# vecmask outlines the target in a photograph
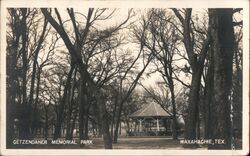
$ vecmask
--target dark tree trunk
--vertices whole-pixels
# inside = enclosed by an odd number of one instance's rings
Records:
[[[67,140],[71,140],[72,139],[71,130],[72,125],[71,127],[72,114],[74,101],[74,93],[76,86],[75,81],[76,83],[76,78],[77,70],[75,70],[74,75],[73,82],[71,86],[71,89],[69,94],[68,103],[69,106],[67,114],[66,129],[66,138]]]
[[[200,110],[198,105],[197,111],[198,113],[197,114],[197,118],[196,131],[196,138],[199,139],[200,139],[200,114],[199,116],[200,112],[199,114]]]
[[[87,106],[86,104],[84,111],[84,117],[83,115],[84,121],[83,122],[84,130],[83,139],[86,140],[88,139],[88,133],[89,127],[88,129],[89,117],[89,113],[90,105],[91,103],[89,99],[87,98],[87,104],[86,102]],[[86,96],[89,97],[91,96],[89,95]]]
[[[6,133],[7,147],[12,144],[14,136],[14,121],[15,117],[14,113],[15,105],[15,89],[14,89],[16,85],[15,86],[15,82],[12,82],[8,81],[11,83],[7,83],[14,86],[9,87],[8,91],[7,89],[7,93],[9,96],[7,97],[6,112],[6,117],[7,119],[6,124],[7,130],[6,128]]]
[[[121,131],[122,127],[121,129],[121,123],[123,122],[120,122],[119,127],[119,135],[121,135]]]
[[[97,103],[95,100],[93,103],[94,114],[96,115],[97,123],[96,121],[97,125],[97,134],[99,138],[103,133],[102,132],[102,130],[101,121],[98,109],[97,104]]]
[[[127,128],[127,132],[131,131],[130,130],[130,126],[129,119],[126,119]]]
[[[115,96],[114,104],[115,104],[112,114],[111,130],[111,135],[112,139],[114,135],[114,129],[115,121],[116,111],[118,103],[118,94],[119,96],[118,91]]]
[[[44,106],[45,112],[45,120],[44,133],[44,139],[47,140],[48,136],[48,127],[49,129],[48,122],[48,117],[49,119],[48,114],[48,106]]]
[[[237,129],[240,132],[242,132],[242,94],[242,60],[240,59],[242,54],[239,49],[238,44],[241,44],[236,42],[235,47],[234,58],[236,70],[233,77],[233,92],[232,96],[233,112],[233,129]],[[242,133],[239,133],[234,135],[235,139],[240,138],[242,138]]]
[[[74,137],[73,134],[75,128],[75,124],[77,117],[77,113],[75,113],[72,124],[72,127],[71,127],[69,139],[72,139]]]
[[[72,104],[70,104],[70,107],[67,114],[66,129],[66,137],[65,135],[66,140],[71,140],[72,139],[71,134],[71,126],[72,128],[71,124],[72,125],[71,121],[72,117]]]
[[[19,138],[22,139],[30,139],[30,117],[31,107],[27,104],[22,104],[20,111],[20,114],[19,119],[20,117],[19,124]]]
[[[191,85],[190,93],[189,98],[189,104],[188,111],[187,120],[185,123],[185,139],[191,139],[189,140],[196,139],[196,132],[197,116],[199,112],[198,111],[199,97],[199,93],[201,78],[202,70],[203,68],[195,72],[196,71],[193,71]]]
[[[121,115],[123,103],[120,103],[119,107],[118,108],[117,119],[115,125],[115,129],[114,134],[113,143],[117,143],[118,137],[119,126],[121,118]]]
[[[31,124],[32,126],[31,125],[32,135],[33,133],[33,132],[38,125],[36,124],[39,122],[38,119],[38,112],[37,107],[39,98],[40,86],[40,82],[42,67],[39,67],[37,73],[37,80],[36,95],[35,100],[32,112],[33,113],[32,118]]]
[[[231,105],[229,97],[231,92],[232,76],[232,65],[234,46],[234,40],[235,42],[234,34],[232,18],[232,9],[209,9],[209,13],[211,29],[211,47],[213,52],[214,64],[214,69],[213,67],[214,72],[213,81],[214,81],[213,92],[211,107],[211,123],[213,124],[213,128],[211,130],[211,135],[212,139],[221,139],[225,140],[225,144],[215,144],[210,146],[209,148],[216,149],[231,149],[231,123],[230,119]]]
[[[48,23],[46,19],[45,19],[43,28],[42,33],[38,41],[37,46],[34,52],[33,64],[32,69],[31,84],[29,98],[29,105],[33,105],[34,94],[35,86],[35,82],[36,76],[39,77],[38,79],[40,80],[40,76],[41,71],[37,71],[38,62],[37,63],[38,56],[42,46],[42,44],[44,40],[46,31],[47,23]],[[31,129],[32,133],[33,133],[36,126],[35,126],[37,122],[37,103],[35,103],[32,113],[31,120]],[[37,87],[39,91],[39,81]],[[38,70],[42,70],[40,69],[38,69]],[[37,93],[39,92],[38,90]],[[38,97],[38,94],[37,95]]]
[[[88,113],[89,115],[88,109],[85,113],[87,114],[84,114],[84,132],[83,139],[86,140],[88,139],[88,122],[89,124]]]
[[[98,132],[98,136],[102,135],[103,137],[104,145],[105,149],[112,149],[112,140],[109,129],[109,125],[110,125],[108,121],[109,119],[105,104],[103,92],[101,91],[94,95],[98,95],[93,103],[93,108],[97,118]],[[98,105],[100,106],[97,106]]]
[[[84,119],[83,124],[84,128],[84,132],[83,139],[86,140],[88,139],[88,133],[89,127],[88,129],[89,117],[89,112],[92,101],[91,102],[92,98],[92,94],[89,92],[86,93],[86,99],[87,97],[86,101],[86,105],[84,109],[84,117],[83,115]]]
[[[175,100],[174,87],[172,79],[172,76],[171,78],[170,83],[169,87],[170,87],[171,96],[173,111],[173,119],[172,132],[173,132],[172,134],[173,140],[177,140],[178,139],[177,132],[177,122],[176,111]]]
[[[211,48],[209,51],[209,59],[208,57],[209,63],[208,70],[207,72],[205,86],[205,94],[204,92],[205,97],[204,110],[205,114],[204,121],[204,136],[207,140],[208,139],[211,137],[210,131],[211,132],[212,125],[211,120],[211,115],[210,117],[211,111],[211,103],[213,91],[213,77],[214,73],[213,72],[214,65],[213,56],[213,52]]]
[[[106,110],[106,108],[105,104],[103,100],[104,99],[103,94],[101,91],[96,95],[100,95],[98,96],[97,97],[97,102],[99,105],[98,110],[99,108],[100,119],[103,119],[98,123],[101,123],[102,132],[103,136],[104,144],[105,149],[112,149],[112,139],[110,135],[109,129],[108,114]]]
[[[83,77],[81,77],[81,82],[80,91],[79,96],[80,94],[79,107],[79,138],[80,140],[84,140],[84,122],[86,122],[85,117],[83,117],[87,114],[85,114],[86,110],[87,100],[87,92],[86,79]]]
[[[31,106],[27,101],[27,79],[28,63],[27,44],[28,37],[26,21],[27,15],[26,15],[28,11],[27,8],[23,8],[22,10],[21,8],[22,15],[23,17],[21,23],[22,23],[20,28],[22,33],[21,32],[22,44],[21,52],[22,56],[22,108],[20,113],[21,115],[19,119],[19,120],[20,126],[19,124],[20,131],[19,135],[20,139],[26,139],[30,138],[30,119],[32,110]]]
[[[65,87],[64,86],[64,91],[63,96],[61,100],[61,102],[58,107],[58,114],[55,127],[55,132],[53,138],[53,139],[57,139],[61,137],[61,128],[63,120],[64,108],[67,101],[68,92],[70,87],[70,85],[72,74],[74,70],[75,66],[73,63],[71,66],[71,68],[68,74]]]
[[[18,117],[15,114],[16,103],[15,99],[17,98],[17,93],[18,83],[17,79],[18,77],[17,70],[16,66],[17,66],[18,43],[19,43],[20,37],[19,31],[16,29],[18,28],[17,23],[20,23],[16,21],[19,19],[14,19],[12,25],[12,32],[15,36],[15,39],[11,40],[10,43],[7,48],[7,62],[8,66],[6,66],[7,70],[7,94],[8,96],[6,98],[7,101],[6,106],[6,119],[7,117],[6,126],[6,132],[7,148],[11,145],[12,145],[14,137],[14,121],[15,117]],[[16,10],[14,9],[10,9],[12,17],[13,16],[16,14]]]

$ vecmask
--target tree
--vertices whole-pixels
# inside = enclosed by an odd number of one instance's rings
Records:
[[[63,119],[64,112],[64,108],[66,104],[69,90],[70,86],[71,79],[73,74],[73,72],[75,69],[75,64],[73,61],[71,64],[70,70],[67,76],[66,83],[64,89],[62,98],[59,105],[58,106],[58,115],[56,123],[54,137],[52,138],[57,139],[61,137],[61,127]]]
[[[43,43],[45,39],[48,34],[47,26],[48,22],[47,20],[44,20],[44,23],[42,31],[37,43],[33,43],[38,45],[34,51],[34,55],[32,69],[31,83],[29,97],[29,105],[34,105],[33,107],[31,121],[32,134],[34,131],[37,120],[37,102],[36,102],[33,104],[35,88],[36,75],[38,77],[37,80],[38,83],[37,88],[36,95],[38,95],[39,89],[39,81],[40,77],[41,69],[37,71],[38,61],[39,52],[41,51]]]
[[[126,94],[121,97],[120,97],[120,101],[118,107],[118,111],[117,118],[115,126],[114,137],[114,143],[117,143],[118,137],[118,129],[120,124],[122,109],[123,111],[123,106],[124,104],[130,96],[135,88],[140,78],[144,72],[151,61],[153,57],[151,56],[149,56],[146,60],[146,62],[141,70],[136,76],[134,80],[129,86],[127,91],[126,89]],[[119,92],[120,95],[122,94],[121,91],[123,88],[122,86],[124,82],[124,79],[127,73],[130,69],[130,67],[125,73],[120,81],[120,89],[122,89]],[[139,55],[140,57],[140,52]]]
[[[232,98],[231,96],[233,110],[232,111],[233,118],[232,120],[233,124],[233,129],[237,131],[238,129],[239,133],[234,135],[234,139],[241,138],[242,138],[241,131],[242,133],[242,107],[243,103],[242,98],[242,55],[242,35],[243,37],[242,28],[242,21],[234,22],[235,38],[235,44],[233,62],[233,69],[232,88]],[[238,9],[234,9],[234,15],[237,15],[236,10],[239,10],[240,13],[240,10]],[[236,23],[239,23],[237,26]],[[236,147],[237,149],[237,144]]]
[[[6,134],[7,139],[7,146],[11,145],[14,135],[14,128],[15,110],[14,112],[17,103],[16,99],[18,96],[16,91],[19,86],[18,82],[18,78],[19,74],[17,65],[19,52],[19,43],[21,39],[21,33],[18,28],[19,27],[21,22],[15,9],[10,9],[9,12],[10,16],[14,16],[13,17],[9,24],[10,28],[10,34],[12,35],[7,36],[7,43],[9,43],[7,47],[7,62],[10,66],[7,66],[7,95],[8,93],[7,99],[7,103],[6,108],[7,108],[6,112],[7,116],[7,131],[6,129],[7,135]]]
[[[199,112],[198,110],[199,102],[199,98],[200,94],[199,93],[201,81],[201,76],[203,72],[204,63],[207,53],[209,47],[210,37],[205,37],[203,41],[199,51],[195,48],[196,44],[195,45],[196,41],[194,31],[191,25],[192,19],[192,9],[184,9],[181,11],[177,9],[172,9],[176,16],[179,20],[181,24],[183,30],[179,33],[181,33],[183,37],[183,41],[192,71],[192,78],[190,88],[188,112],[187,121],[185,125],[185,139],[195,139],[196,137],[196,129],[198,116]],[[203,36],[207,36],[206,32]],[[181,13],[179,12],[183,12],[183,16]],[[208,29],[208,33],[209,35],[209,31]]]
[[[71,40],[69,36],[65,30],[61,17],[57,9],[55,9],[55,12],[59,21],[59,23],[53,18],[51,14],[47,9],[43,8],[42,11],[45,17],[62,38],[67,48],[72,59],[77,65],[79,70],[81,83],[80,96],[80,113],[85,106],[83,106],[86,102],[86,95],[88,90],[94,95],[97,105],[98,112],[103,134],[104,144],[105,148],[112,148],[112,140],[110,136],[108,119],[105,104],[102,100],[104,95],[101,88],[98,88],[95,83],[87,69],[86,65],[83,61],[81,51],[86,42],[86,40],[90,31],[90,27],[92,26],[93,22],[99,18],[103,20],[107,19],[110,15],[103,19],[102,14],[107,9],[97,9],[97,11],[94,15],[93,19],[91,20],[94,10],[93,8],[90,8],[87,15],[85,28],[84,28],[82,33],[80,33],[79,29],[75,20],[74,9],[67,9],[69,15],[72,23],[75,37],[75,45]],[[105,33],[100,35],[98,39],[97,38],[97,43],[106,38],[107,38],[120,29],[129,19],[130,15],[119,25],[114,27]],[[82,122],[82,117],[81,112],[78,117],[80,118],[79,122]],[[83,139],[83,136],[81,134],[80,139]]]
[[[31,138],[30,132],[30,128],[34,131],[36,120],[37,101],[33,101],[35,93],[39,91],[38,85],[35,92],[35,85],[37,69],[38,63],[37,64],[39,53],[40,51],[44,51],[44,41],[48,34],[49,30],[46,20],[42,21],[44,18],[38,17],[39,13],[37,9],[26,9],[28,8],[16,9],[12,8],[7,11],[9,11],[9,22],[10,30],[8,31],[7,40],[8,44],[7,51],[7,63],[11,64],[10,67],[7,67],[7,73],[8,77],[7,81],[9,85],[7,87],[8,97],[7,112],[11,112],[10,113],[12,117],[7,117],[9,126],[16,124],[19,130],[20,138]],[[41,72],[39,70],[37,77],[38,78]],[[14,123],[13,121],[14,119],[19,122]],[[14,127],[9,133],[13,133]],[[14,136],[11,134],[6,136],[9,137]],[[16,110],[15,115],[11,114]],[[42,30],[38,29],[38,27],[42,27]],[[33,65],[31,70],[31,64]]]
[[[170,23],[172,19],[171,15],[167,16],[166,14],[167,14],[166,10],[152,10],[148,12],[148,13],[149,18],[148,33],[144,32],[148,35],[153,37],[152,38],[151,40],[145,37],[144,42],[145,45],[155,57],[157,61],[155,64],[157,71],[161,73],[163,79],[166,84],[166,86],[170,89],[171,99],[172,108],[173,122],[172,131],[173,129],[173,139],[176,140],[177,138],[177,123],[176,110],[175,95],[175,91],[173,75],[175,69],[173,64],[174,62],[174,55],[178,46],[179,37],[178,36],[175,32],[175,27],[173,27]]]
[[[230,149],[231,147],[231,123],[230,119],[231,105],[229,97],[231,93],[232,79],[232,69],[235,38],[234,35],[233,22],[232,17],[233,13],[233,9],[209,9],[209,23],[211,27],[211,48],[212,62],[214,66],[210,67],[213,73],[212,75],[212,83],[211,94],[212,94],[210,102],[210,122],[213,123],[213,129],[210,129],[211,138],[216,139],[220,138],[225,140],[225,144],[220,144],[211,145],[210,149],[211,148]]]

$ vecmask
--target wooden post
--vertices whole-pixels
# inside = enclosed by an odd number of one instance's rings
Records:
[[[160,131],[159,126],[159,119],[157,117],[157,131]]]
[[[151,132],[151,120],[149,120],[149,129]]]
[[[133,127],[135,133],[136,131],[136,121],[134,119],[133,123]]]
[[[142,121],[143,120],[139,119],[140,125],[139,132],[142,132]]]

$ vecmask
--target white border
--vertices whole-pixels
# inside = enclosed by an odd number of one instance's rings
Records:
[[[147,0],[139,0],[135,1],[129,0],[105,0],[101,1],[93,0],[44,0],[2,0],[1,3],[1,38],[0,69],[0,82],[1,86],[0,90],[1,114],[1,136],[0,134],[1,142],[1,148],[0,155],[71,155],[247,155],[249,151],[249,1],[247,0],[194,0],[190,1],[186,0],[157,0],[153,1]],[[169,150],[171,149],[163,150],[162,149],[156,150],[121,150],[123,149],[115,150],[104,150],[100,149],[98,150],[70,149],[71,150],[62,149],[6,149],[6,130],[5,126],[6,116],[5,112],[6,108],[6,77],[5,79],[6,71],[6,58],[5,60],[6,52],[6,8],[10,7],[75,7],[98,7],[121,8],[162,8],[164,7],[169,8],[173,7],[178,8],[188,8],[186,7],[195,8],[236,8],[238,7],[243,8],[243,57],[243,150]]]

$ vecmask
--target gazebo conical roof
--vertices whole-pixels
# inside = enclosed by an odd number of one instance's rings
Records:
[[[167,112],[158,104],[154,103],[149,103],[151,104],[145,105],[140,109],[128,116],[132,118],[141,117],[171,117],[171,115]]]

